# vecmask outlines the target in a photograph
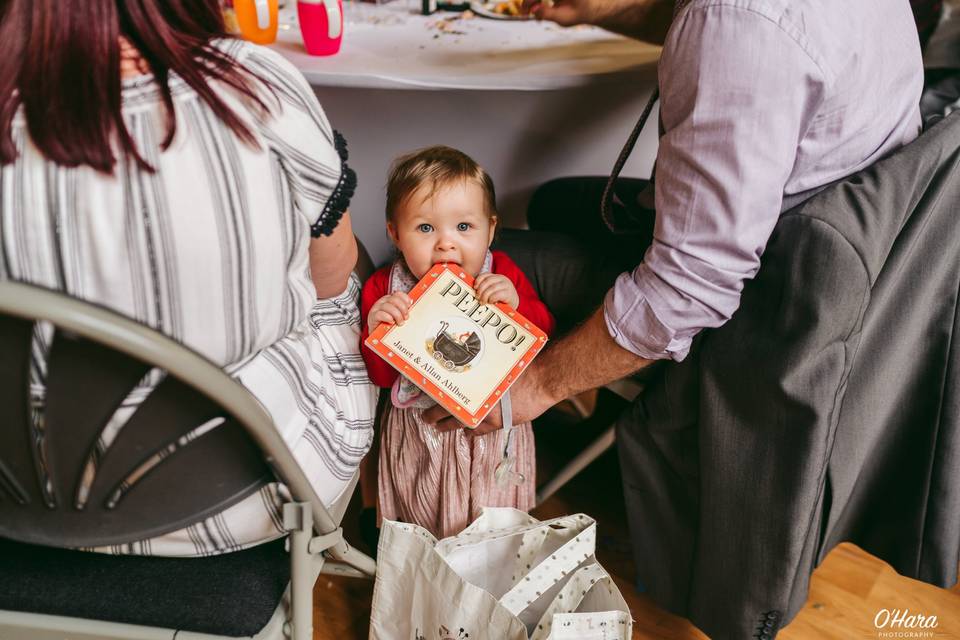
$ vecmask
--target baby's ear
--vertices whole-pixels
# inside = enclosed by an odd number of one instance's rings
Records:
[[[490,225],[488,241],[488,248],[492,243],[494,239],[498,222],[498,218],[495,214],[489,218]]]
[[[397,230],[395,225],[392,221],[388,221],[386,225],[388,236],[395,246],[398,244],[398,239]]]

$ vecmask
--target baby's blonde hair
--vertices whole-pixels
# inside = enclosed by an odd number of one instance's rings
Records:
[[[398,158],[391,167],[387,184],[386,211],[387,221],[394,222],[397,209],[422,185],[429,184],[431,189],[427,197],[432,197],[437,190],[458,180],[473,180],[483,191],[487,215],[492,219],[497,216],[495,189],[491,177],[476,161],[461,151],[442,145],[437,145],[414,151]]]

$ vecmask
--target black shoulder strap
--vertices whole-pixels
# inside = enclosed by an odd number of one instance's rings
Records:
[[[614,191],[614,186],[627,160],[631,154],[639,136],[645,126],[654,106],[659,98],[659,90],[655,88],[653,93],[638,121],[626,142],[618,157],[603,191],[601,203],[601,215],[604,222],[610,231],[615,234],[628,233],[617,226],[613,219],[612,210],[612,203]]]
[[[644,128],[654,107],[660,96],[659,88],[655,88],[644,110],[619,155],[603,192],[601,203],[601,215],[604,222],[613,234],[631,233],[619,228],[613,218],[612,211],[615,184],[627,160],[631,154],[640,134]],[[691,0],[676,0],[673,14],[674,20],[682,10]]]

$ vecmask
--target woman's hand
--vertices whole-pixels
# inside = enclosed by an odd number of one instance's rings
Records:
[[[371,333],[381,323],[402,325],[409,316],[409,310],[413,302],[408,294],[401,292],[397,292],[382,297],[373,304],[368,315],[368,329]]]
[[[488,272],[477,277],[474,284],[477,291],[477,298],[482,304],[504,303],[516,310],[519,304],[519,296],[515,287],[511,281],[505,276]]]

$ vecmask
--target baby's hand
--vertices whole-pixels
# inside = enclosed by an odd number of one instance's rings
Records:
[[[368,315],[368,330],[371,332],[381,323],[402,325],[405,320],[409,318],[409,309],[413,302],[411,298],[405,293],[397,292],[382,297],[373,304]]]
[[[519,296],[512,282],[505,276],[492,273],[485,273],[477,277],[475,281],[475,287],[477,291],[477,299],[484,304],[497,303],[504,303],[514,309],[518,308],[519,302]]]

